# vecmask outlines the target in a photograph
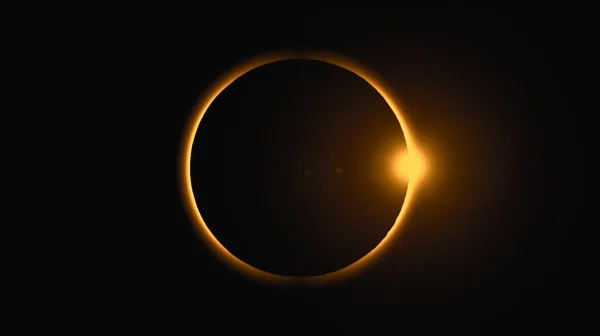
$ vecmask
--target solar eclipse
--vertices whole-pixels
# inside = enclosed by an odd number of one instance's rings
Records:
[[[342,56],[324,53],[274,53],[257,57],[236,67],[221,77],[205,94],[200,100],[192,115],[184,134],[181,149],[179,178],[183,201],[188,214],[201,238],[212,252],[224,263],[241,274],[253,280],[276,284],[320,284],[342,279],[354,275],[368,267],[375,259],[381,256],[397,236],[410,208],[419,184],[422,180],[425,166],[425,162],[399,106],[391,92],[377,76],[363,66]],[[191,163],[192,149],[198,128],[205,114],[217,96],[238,78],[259,67],[276,62],[295,59],[312,60],[324,62],[351,72],[363,79],[381,95],[394,113],[403,131],[406,143],[406,151],[390,155],[389,167],[380,167],[384,170],[388,170],[400,180],[407,182],[407,190],[401,210],[392,227],[382,241],[371,251],[348,266],[326,274],[310,276],[288,276],[271,273],[258,268],[244,261],[229,251],[214,235],[201,214],[195,199],[191,175]],[[304,174],[310,176],[315,173],[308,167]],[[342,168],[333,168],[335,173],[342,174]]]

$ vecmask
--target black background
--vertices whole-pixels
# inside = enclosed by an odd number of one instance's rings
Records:
[[[105,56],[116,64],[113,90],[123,100],[114,122],[132,141],[121,145],[135,151],[133,165],[119,165],[135,185],[125,206],[133,215],[120,219],[111,234],[122,237],[123,249],[107,276],[116,302],[157,315],[192,312],[191,319],[219,325],[231,317],[259,324],[392,321],[427,326],[443,319],[495,326],[563,317],[572,287],[567,280],[565,247],[569,238],[565,224],[578,220],[569,213],[577,201],[563,196],[578,191],[563,176],[573,176],[579,155],[574,138],[563,136],[576,132],[576,118],[561,118],[559,131],[559,113],[575,114],[566,98],[570,73],[574,71],[573,51],[576,46],[572,31],[559,28],[553,16],[490,10],[310,10],[290,12],[240,16],[205,14],[192,21],[169,17],[142,20],[127,26],[106,41],[111,47]],[[191,112],[204,90],[221,74],[248,57],[278,49],[329,50],[353,58],[379,73],[406,107],[410,92],[412,126],[430,161],[430,170],[398,246],[359,277],[319,289],[285,289],[253,283],[226,268],[203,247],[184,211],[177,183],[177,165],[181,136]],[[400,191],[389,193],[389,185],[364,182],[372,168],[366,168],[357,153],[370,153],[389,144],[404,146],[392,115],[370,89],[335,67],[280,64],[281,70],[260,70],[215,101],[215,114],[207,113],[204,139],[209,139],[197,161],[216,162],[210,168],[193,170],[191,177],[206,185],[200,207],[219,234],[250,261],[280,272],[317,272],[330,269],[357,258],[391,224]],[[346,209],[348,213],[339,218],[332,212],[324,215],[316,204],[330,204],[331,209]],[[257,209],[245,223],[234,209]],[[309,179],[304,174],[308,168],[315,170]],[[278,212],[269,216],[274,201]],[[277,84],[288,81],[289,89]],[[297,75],[306,81],[288,79]]]

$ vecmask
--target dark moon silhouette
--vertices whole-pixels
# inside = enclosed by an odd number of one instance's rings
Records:
[[[316,275],[331,272],[353,263],[374,248],[383,238],[392,226],[401,209],[407,186],[395,180],[389,172],[389,154],[407,147],[396,116],[378,92],[365,81],[351,72],[322,62],[307,60],[287,60],[259,67],[236,80],[215,99],[200,124],[193,145],[191,168],[191,179],[198,208],[207,225],[215,236],[230,252],[251,265],[268,272],[284,275]]]

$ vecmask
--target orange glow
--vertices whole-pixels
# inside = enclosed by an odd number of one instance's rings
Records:
[[[392,164],[392,169],[395,176],[403,181],[416,180],[421,179],[425,172],[425,163],[423,157],[419,153],[409,154],[409,152],[402,152],[393,157]]]
[[[298,59],[322,61],[349,71],[359,76],[371,85],[385,100],[395,114],[404,133],[407,149],[407,155],[411,158],[422,158],[407,123],[390,91],[378,77],[366,68],[351,60],[341,56],[327,53],[303,53],[281,52],[258,57],[240,65],[227,73],[212,86],[199,101],[184,132],[181,148],[179,179],[183,202],[188,213],[201,238],[212,252],[228,266],[250,279],[273,284],[288,285],[310,285],[323,284],[347,278],[362,271],[385,252],[399,235],[400,229],[414,200],[417,187],[421,181],[422,170],[409,168],[400,170],[407,172],[408,182],[405,198],[399,214],[394,224],[382,241],[371,251],[355,262],[341,269],[327,274],[311,276],[286,276],[270,273],[259,269],[245,262],[234,255],[216,239],[202,217],[195,200],[190,171],[192,148],[197,130],[204,115],[216,97],[227,87],[238,78],[252,70],[264,65],[280,61]],[[409,160],[407,162],[421,162]],[[399,164],[404,167],[405,163]]]

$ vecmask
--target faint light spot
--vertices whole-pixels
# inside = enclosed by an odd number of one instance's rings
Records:
[[[305,176],[308,177],[312,176],[313,172],[311,169],[306,169],[304,173]]]
[[[342,173],[342,169],[340,168],[336,168],[336,174],[341,174]]]

